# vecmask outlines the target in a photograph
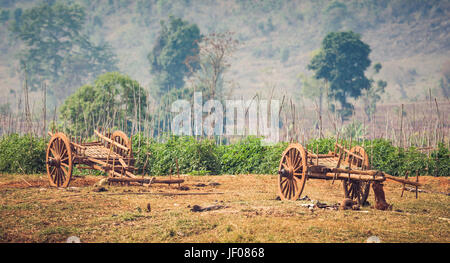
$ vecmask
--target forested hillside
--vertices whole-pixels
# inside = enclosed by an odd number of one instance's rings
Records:
[[[225,78],[229,86],[234,87],[232,95],[239,97],[252,97],[258,92],[270,92],[274,86],[280,90],[279,94],[297,94],[301,84],[300,76],[313,76],[306,66],[318,49],[323,38],[328,32],[348,30],[361,34],[363,41],[371,47],[370,57],[372,64],[381,63],[382,67],[377,77],[387,82],[386,92],[382,96],[382,102],[390,102],[423,100],[431,89],[434,96],[445,96],[449,89],[450,55],[450,1],[393,0],[335,1],[295,1],[273,0],[250,1],[242,0],[227,1],[213,0],[204,1],[186,0],[77,0],[42,1],[38,0],[2,0],[0,4],[0,85],[2,110],[16,110],[19,106],[24,78],[18,69],[20,64],[19,57],[26,44],[13,31],[14,23],[19,23],[26,10],[47,3],[78,4],[85,14],[76,33],[85,37],[85,42],[74,51],[73,60],[61,64],[66,72],[74,72],[70,79],[61,80],[61,90],[54,90],[48,86],[50,110],[79,87],[94,80],[98,73],[115,69],[138,81],[146,90],[151,90],[154,76],[150,71],[148,56],[154,45],[161,28],[160,20],[167,20],[170,14],[197,25],[201,34],[231,32],[239,43],[230,61],[231,66]],[[100,58],[96,65],[105,64],[102,70],[83,67],[84,61],[96,56]],[[41,98],[41,87],[31,88],[30,98]],[[40,99],[30,106],[39,107]],[[52,91],[62,95],[51,96]],[[55,69],[55,78],[60,73]]]

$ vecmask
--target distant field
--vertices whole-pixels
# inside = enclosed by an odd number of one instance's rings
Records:
[[[237,242],[241,243],[254,242],[365,242],[369,236],[377,236],[384,242],[450,242],[450,197],[445,193],[449,192],[450,178],[419,177],[427,193],[421,193],[416,201],[414,192],[406,192],[401,199],[401,184],[385,182],[386,200],[393,205],[393,211],[381,211],[365,206],[361,211],[318,209],[311,210],[301,205],[312,201],[277,201],[276,175],[261,175],[185,176],[184,191],[175,186],[155,185],[150,188],[139,186],[106,186],[107,192],[94,192],[95,184],[101,177],[76,178],[67,189],[50,188],[44,175],[0,175],[0,242],[65,242],[69,236],[77,236],[84,242]],[[341,202],[343,198],[341,183],[309,180],[302,195],[331,205]],[[204,206],[219,205],[217,210],[198,212],[190,211],[194,205]],[[368,201],[374,203],[372,189]]]

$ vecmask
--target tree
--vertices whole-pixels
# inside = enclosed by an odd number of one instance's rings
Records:
[[[312,59],[307,69],[315,71],[315,78],[320,79],[324,79],[329,86],[327,91],[329,99],[333,99],[340,102],[340,109],[336,109],[336,104],[330,104],[330,110],[338,112],[342,120],[346,119],[353,112],[353,105],[347,102],[348,96],[356,99],[361,96],[362,91],[370,87],[370,82],[367,78],[364,73],[371,63],[369,56],[371,50],[369,46],[360,40],[361,36],[351,31],[345,32],[332,32],[326,35],[322,42],[320,51]]]
[[[92,134],[93,130],[100,126],[105,126],[113,128],[119,128],[134,133],[140,130],[140,124],[145,117],[147,102],[147,97],[145,92],[138,82],[125,75],[116,72],[112,72],[101,75],[97,78],[94,85],[85,85],[81,87],[73,94],[66,99],[60,108],[60,118],[63,122],[68,130],[73,134],[85,133],[87,135]]]
[[[227,32],[225,33],[213,33],[203,37],[202,38],[199,44],[199,53],[194,57],[188,57],[186,63],[193,76],[193,84],[197,92],[198,91],[202,91],[203,95],[206,99],[223,99],[225,91],[224,84],[224,75],[227,69],[230,67],[229,60],[238,45],[238,41],[234,39],[231,32]]]
[[[60,3],[44,3],[38,6],[28,9],[15,15],[15,21],[11,24],[10,29],[17,37],[25,43],[26,48],[19,53],[20,67],[24,72],[28,80],[29,85],[33,88],[39,87],[41,81],[49,80],[50,94],[58,93],[53,97],[58,100],[63,98],[70,93],[72,87],[79,85],[84,81],[89,80],[104,72],[115,70],[116,60],[108,45],[95,45],[89,41],[88,37],[82,33],[85,16],[85,10],[78,4],[67,5]]]
[[[197,25],[189,23],[180,19],[170,16],[168,21],[161,21],[161,30],[152,51],[148,55],[148,59],[150,63],[150,71],[155,74],[155,85],[157,89],[154,94],[158,96],[167,92],[172,88],[181,88],[184,84],[184,77],[189,75],[191,72],[185,63],[186,58],[198,56],[199,50],[198,43],[201,38],[200,31]],[[194,64],[192,66],[194,70],[198,69],[198,65]]]

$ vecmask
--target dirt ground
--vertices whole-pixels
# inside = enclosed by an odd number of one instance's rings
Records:
[[[419,177],[419,182],[423,183],[417,200],[414,192],[406,191],[401,199],[401,184],[385,181],[386,201],[394,206],[391,211],[380,211],[371,207],[374,203],[373,190],[369,197],[370,205],[357,210],[339,210],[314,206],[318,201],[336,208],[343,199],[342,182],[307,180],[301,200],[293,201],[280,201],[277,192],[277,177],[272,175],[181,176],[185,181],[181,186],[175,185],[130,186],[110,185],[102,189],[94,185],[103,177],[91,176],[74,178],[69,187],[64,189],[50,187],[45,175],[0,175],[0,242],[65,242],[69,236],[78,236],[82,242],[235,242],[243,243],[252,242],[290,243],[295,242],[364,242],[371,236],[377,236],[383,242],[450,242],[450,213],[449,178]]]

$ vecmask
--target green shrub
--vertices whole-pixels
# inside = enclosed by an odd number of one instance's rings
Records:
[[[15,173],[25,173],[29,174],[36,173],[41,173],[45,171],[45,160],[47,143],[45,139],[27,135],[21,136],[17,134],[12,134],[1,137],[0,142],[0,172]]]
[[[220,164],[217,157],[215,143],[211,140],[206,140],[196,141],[193,137],[183,136],[166,136],[166,142],[160,143],[156,142],[152,139],[148,139],[140,136],[135,136],[133,142],[133,147],[137,161],[136,166],[141,174],[146,161],[145,173],[151,175],[164,175],[177,172],[176,160],[178,160],[178,166],[180,173],[189,173],[195,171],[202,173],[220,174]],[[149,155],[147,161],[147,152]]]

